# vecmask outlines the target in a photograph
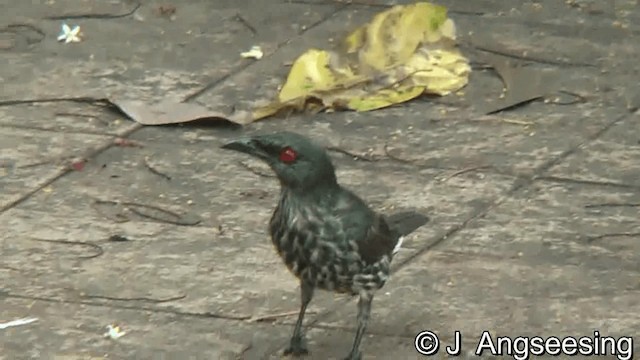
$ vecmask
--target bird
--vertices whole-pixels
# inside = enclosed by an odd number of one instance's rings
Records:
[[[317,289],[358,297],[357,327],[350,352],[344,360],[361,360],[360,345],[370,317],[372,301],[376,291],[383,287],[390,275],[390,263],[402,245],[404,237],[429,221],[427,216],[411,211],[398,213],[387,217],[376,212],[360,197],[338,183],[335,168],[326,149],[309,138],[295,132],[280,131],[266,134],[241,137],[222,145],[222,148],[246,154],[263,161],[272,169],[280,183],[280,197],[269,221],[268,230],[275,249],[289,270],[300,281],[300,307],[297,320],[290,341],[283,354],[298,357],[309,353],[303,329],[303,323],[306,311]]]

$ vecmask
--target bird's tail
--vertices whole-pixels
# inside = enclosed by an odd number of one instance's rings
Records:
[[[390,228],[401,236],[405,236],[411,233],[420,227],[424,225],[429,221],[428,217],[419,213],[412,211],[408,211],[406,212],[401,212],[390,215],[387,219],[389,224]],[[402,243],[399,239],[398,244]]]
[[[394,248],[392,252],[392,256],[396,254],[401,248],[402,244],[404,240],[404,236],[400,236],[402,237],[399,237],[398,241]]]

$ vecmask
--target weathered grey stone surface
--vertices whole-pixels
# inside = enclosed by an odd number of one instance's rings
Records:
[[[434,330],[447,345],[456,329],[464,333],[464,351],[472,350],[483,329],[502,336],[586,336],[596,330],[611,336],[637,336],[640,326],[640,126],[637,58],[640,54],[640,14],[637,1],[441,1],[452,11],[465,53],[478,65],[492,52],[507,53],[539,73],[549,97],[506,112],[485,116],[483,111],[499,104],[502,84],[492,71],[477,68],[464,92],[441,99],[423,99],[371,113],[337,113],[261,121],[242,130],[222,124],[144,127],[113,110],[82,101],[22,101],[85,97],[131,99],[149,102],[186,100],[218,111],[247,110],[258,100],[272,98],[295,57],[309,47],[324,48],[383,8],[329,1],[205,1],[175,2],[176,13],[169,18],[157,15],[161,2],[145,1],[131,16],[72,19],[68,23],[82,25],[84,42],[65,45],[55,41],[61,22],[43,17],[72,13],[125,14],[137,5],[131,1],[63,1],[21,2],[4,0],[0,22],[0,70],[0,323],[23,317],[38,317],[38,322],[0,330],[0,359],[277,359],[288,340],[299,305],[297,283],[281,264],[267,238],[266,224],[277,199],[278,184],[265,167],[240,155],[222,151],[218,146],[239,134],[288,129],[309,135],[331,147],[341,182],[359,193],[381,212],[414,207],[430,215],[431,223],[412,234],[394,262],[395,274],[374,300],[372,321],[364,344],[364,359],[420,359],[412,343],[421,330]],[[355,300],[320,292],[312,303],[308,317],[311,359],[342,358],[351,346],[356,312]],[[260,61],[241,59],[239,53],[258,43],[266,53]],[[120,324],[128,333],[115,341],[103,336],[109,324]]]

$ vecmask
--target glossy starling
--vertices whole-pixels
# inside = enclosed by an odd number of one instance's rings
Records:
[[[270,134],[239,139],[224,145],[223,148],[246,153],[266,162],[276,174],[281,184],[280,200],[269,223],[269,231],[275,248],[291,272],[300,280],[301,294],[301,307],[289,346],[283,354],[298,356],[308,353],[302,327],[305,312],[316,288],[353,295],[359,295],[357,322],[357,328],[352,348],[347,360],[361,360],[360,345],[369,317],[374,292],[382,287],[388,279],[392,257],[401,246],[403,237],[429,221],[425,216],[415,213],[401,213],[386,219],[373,211],[356,194],[338,185],[332,161],[324,149],[304,136],[289,132],[279,132]]]

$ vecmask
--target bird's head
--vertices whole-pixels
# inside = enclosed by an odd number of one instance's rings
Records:
[[[233,150],[251,155],[265,162],[273,169],[283,186],[293,190],[305,191],[324,186],[334,186],[336,182],[335,171],[329,156],[323,148],[302,135],[290,132],[277,132],[273,133],[237,139],[222,146],[223,149]]]

